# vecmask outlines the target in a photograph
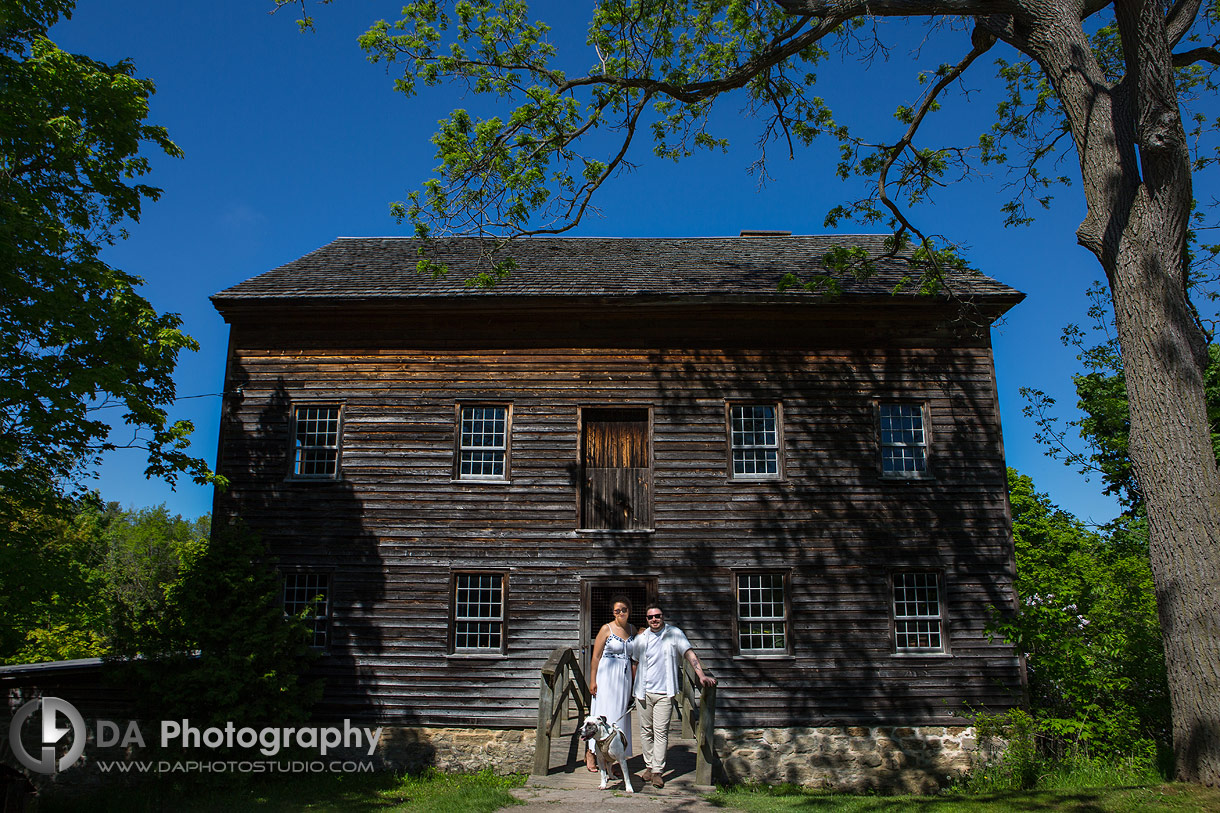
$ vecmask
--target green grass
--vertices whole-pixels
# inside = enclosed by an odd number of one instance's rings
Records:
[[[524,775],[498,776],[486,771],[474,774],[443,774],[431,771],[419,776],[405,776],[388,773],[358,774],[290,774],[270,777],[244,774],[198,775],[160,777],[135,787],[109,787],[86,793],[43,792],[30,809],[39,813],[87,810],[98,813],[140,813],[156,811],[220,811],[224,813],[296,811],[329,811],[359,813],[406,811],[413,813],[486,813],[518,803],[507,791],[524,784]]]
[[[1119,787],[1080,787],[1023,791],[1008,791],[980,794],[949,792],[934,796],[854,796],[815,791],[791,786],[756,788],[739,787],[718,789],[711,799],[714,803],[749,813],[976,813],[1025,813],[1029,811],[1064,811],[1071,813],[1207,813],[1220,810],[1220,789],[1174,783]]]
[[[172,776],[153,780],[137,787],[110,787],[86,793],[43,793],[29,809],[34,813],[87,810],[119,813],[219,811],[229,813],[248,811],[329,811],[359,813],[402,811],[425,813],[488,813],[520,803],[507,792],[525,783],[522,775],[498,776],[486,771],[475,774],[443,774],[431,771],[417,777],[388,774],[293,774],[268,777],[234,774]],[[1071,813],[1207,813],[1220,810],[1220,789],[1180,784],[1134,783],[1090,787],[1079,784],[1083,778],[1077,771],[1069,787],[1052,787],[1033,790],[974,793],[957,790],[934,796],[868,796],[837,794],[793,786],[719,788],[710,800],[726,809],[755,813],[1001,813],[1060,811]]]

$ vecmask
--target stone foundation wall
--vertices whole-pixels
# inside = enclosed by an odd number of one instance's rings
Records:
[[[386,726],[383,731],[376,756],[387,765],[399,770],[417,771],[430,766],[442,771],[471,772],[489,768],[498,773],[529,773],[533,767],[535,730],[510,729],[506,730],[467,728],[411,728]]]
[[[715,749],[719,759],[717,781],[769,784],[789,783],[848,792],[876,791],[885,792],[932,793],[967,772],[981,751],[972,726],[860,727],[829,727],[716,729]],[[529,773],[533,765],[535,730],[385,727],[376,758],[383,766],[414,771],[431,766],[443,771],[475,771],[488,768],[498,773]]]
[[[715,747],[725,779],[735,782],[770,784],[789,783],[852,792],[868,791],[930,793],[968,772],[979,748],[973,727],[833,727],[717,729]]]

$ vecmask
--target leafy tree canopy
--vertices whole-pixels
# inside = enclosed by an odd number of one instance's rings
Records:
[[[0,491],[0,579],[0,662],[25,663],[102,656],[125,650],[153,653],[159,650],[153,645],[176,613],[168,602],[167,591],[179,578],[191,551],[207,548],[211,525],[207,515],[192,521],[169,513],[165,506],[123,511],[117,503],[104,503],[96,493],[50,499],[51,511]]]
[[[677,161],[698,151],[724,149],[729,141],[715,130],[711,114],[720,98],[736,93],[744,115],[758,122],[760,159],[753,169],[763,172],[774,149],[787,156],[821,136],[836,140],[839,150],[838,176],[873,178],[870,195],[833,207],[826,215],[827,226],[849,219],[894,230],[894,250],[917,241],[904,255],[926,273],[935,274],[946,262],[960,264],[950,240],[941,234],[924,234],[907,212],[949,183],[987,165],[1007,165],[1012,173],[1002,214],[1009,224],[1029,223],[1036,209],[1050,204],[1053,186],[1072,183],[1061,164],[1071,148],[1070,127],[1050,82],[1024,44],[1029,33],[999,17],[1022,6],[1018,1],[980,10],[977,3],[832,3],[809,0],[608,0],[593,5],[584,49],[572,43],[563,54],[547,23],[533,18],[522,0],[425,0],[404,5],[400,20],[376,22],[359,41],[371,61],[402,67],[395,89],[410,97],[422,86],[451,84],[488,97],[489,116],[456,108],[435,133],[436,176],[391,209],[397,218],[410,221],[419,236],[471,233],[505,236],[560,233],[575,227],[594,206],[595,193],[616,171],[630,167],[634,142],[648,141],[655,156]],[[816,77],[833,56],[856,54],[865,64],[888,53],[878,17],[920,17],[964,52],[959,61],[940,64],[916,75],[917,99],[894,110],[901,135],[885,143],[856,134],[816,92]],[[993,125],[973,141],[924,147],[918,143],[920,128],[952,90],[967,91],[961,76],[1001,40],[1017,47],[1019,55],[993,57],[1001,92]],[[1126,69],[1114,6],[1098,2],[1081,11],[1101,80],[1120,85]],[[1220,57],[1206,46],[1175,54],[1177,93],[1188,102],[1215,89],[1209,72]],[[1175,6],[1173,40],[1198,41],[1212,22],[1194,2]],[[868,257],[826,256],[829,267],[868,271]],[[275,0],[276,6],[299,5],[302,27],[315,24],[304,0]],[[1199,137],[1212,125],[1202,116],[1192,119],[1192,135]],[[967,16],[984,10],[1001,16],[988,20]],[[1215,156],[1197,153],[1197,167],[1208,165]],[[587,53],[595,63],[578,64]]]
[[[137,291],[142,280],[109,266],[99,257],[104,247],[127,235],[122,224],[138,220],[143,200],[155,200],[161,191],[138,180],[150,171],[145,146],[175,157],[182,155],[163,128],[145,123],[153,82],[138,78],[130,61],[109,65],[59,49],[46,35],[51,25],[73,12],[72,0],[1,1],[0,6],[0,324],[0,489],[32,498],[87,471],[101,452],[124,445],[147,449],[147,474],[171,481],[185,471],[201,482],[216,480],[203,460],[187,455],[190,422],[170,420],[167,410],[176,398],[172,374],[179,352],[198,347],[181,329],[178,315],[158,313]],[[110,439],[119,417],[132,432],[130,441]]]
[[[230,526],[212,533],[208,516],[191,521],[159,507],[123,510],[115,503],[103,504],[95,493],[57,500],[51,513],[0,494],[0,574],[0,663],[29,663],[99,656],[118,660],[109,673],[135,689],[143,711],[152,716],[182,716],[219,722],[235,719],[281,723],[301,719],[320,691],[320,684],[302,676],[314,657],[309,609],[298,619],[286,619],[281,602],[282,586],[258,538]]]
[[[1027,659],[1031,711],[1047,749],[1063,753],[1081,746],[1094,756],[1150,755],[1153,747],[1166,755],[1170,749],[1168,688],[1152,575],[1148,556],[1146,519],[1127,518],[1097,532],[1055,506],[1046,494],[1037,492],[1031,479],[1009,468],[1009,487],[1016,552],[1018,612],[999,621],[994,628],[1014,643]]]

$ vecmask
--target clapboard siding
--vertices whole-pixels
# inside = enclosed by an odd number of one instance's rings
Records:
[[[1009,647],[985,635],[991,607],[1011,607],[1012,552],[1001,436],[987,331],[950,322],[948,305],[896,303],[888,309],[825,308],[817,318],[791,305],[651,307],[644,312],[596,303],[518,313],[486,305],[446,312],[423,303],[313,309],[290,304],[227,309],[232,332],[225,404],[218,466],[232,486],[217,498],[216,516],[237,515],[265,536],[281,566],[332,573],[331,646],[317,669],[327,680],[325,713],[408,724],[533,726],[540,667],[555,646],[580,642],[581,579],[654,576],[671,620],[683,627],[720,684],[719,725],[810,725],[877,721],[912,724],[945,722],[973,707],[1011,705],[1020,691],[1019,663]],[[581,531],[582,408],[640,409],[650,422],[650,531]],[[789,572],[791,656],[751,657],[736,654],[734,573],[745,568]],[[448,654],[452,573],[492,569],[507,577],[507,635],[504,655]],[[948,655],[895,656],[892,644],[890,574],[903,567],[943,573]],[[454,480],[455,403],[512,404],[510,470],[505,483]],[[750,482],[730,478],[725,403],[782,403],[783,478]],[[299,400],[343,404],[340,479],[305,483],[288,478],[291,406]],[[876,404],[890,398],[927,405],[930,478],[888,481],[879,475]]]

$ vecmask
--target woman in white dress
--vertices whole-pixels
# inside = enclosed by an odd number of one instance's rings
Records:
[[[592,696],[591,711],[592,716],[605,716],[608,721],[617,724],[627,735],[627,754],[631,755],[631,731],[630,712],[632,701],[632,688],[636,665],[631,656],[631,643],[636,631],[628,621],[631,609],[630,601],[624,596],[615,596],[612,600],[612,620],[602,626],[594,643],[590,667],[589,691]],[[597,771],[595,759],[591,750],[586,750],[586,762],[588,770]],[[615,775],[620,772],[616,766]]]

